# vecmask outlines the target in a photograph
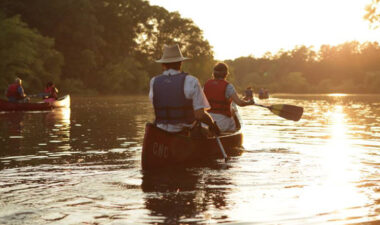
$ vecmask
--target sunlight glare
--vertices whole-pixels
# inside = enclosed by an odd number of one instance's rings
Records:
[[[332,211],[355,206],[366,200],[365,196],[357,190],[354,181],[359,179],[360,175],[360,169],[355,162],[355,154],[357,154],[357,150],[350,144],[348,134],[349,129],[346,123],[346,116],[344,110],[344,106],[340,105],[335,105],[333,110],[327,113],[326,116],[329,120],[329,126],[331,133],[329,141],[320,151],[322,152],[320,160],[320,168],[318,168],[321,174],[319,179],[315,181],[315,184],[306,189],[303,194],[301,200],[302,203],[300,207],[311,210],[321,210],[324,206],[326,211]],[[349,217],[349,214],[342,215],[342,219]],[[330,204],[325,204],[327,199]]]
[[[332,94],[328,94],[327,96],[336,97],[343,97],[347,96],[347,94],[341,93],[330,93]]]
[[[318,49],[323,44],[335,45],[354,40],[361,42],[378,40],[378,31],[370,30],[368,22],[363,19],[365,12],[364,8],[370,1],[346,0],[293,0],[289,1],[277,0],[255,1],[238,0],[232,1],[227,0],[211,1],[198,0],[188,1],[166,0],[150,0],[151,5],[160,5],[171,11],[178,11],[183,17],[192,19],[196,25],[202,29],[205,37],[214,48],[216,58],[220,60],[237,58],[238,57],[252,55],[259,58],[267,52],[277,53],[280,49],[290,50],[297,46],[304,45],[308,47],[313,46]]]

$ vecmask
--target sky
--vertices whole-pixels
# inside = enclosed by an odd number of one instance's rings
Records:
[[[260,57],[267,52],[277,53],[280,49],[291,50],[297,46],[304,45],[308,47],[313,46],[316,51],[323,44],[335,45],[354,40],[361,42],[380,40],[380,29],[374,30],[369,28],[369,23],[363,19],[365,12],[365,7],[372,0],[149,0],[150,4],[162,6],[171,12],[178,11],[183,18],[190,18],[204,32],[204,36],[213,47],[215,58],[219,60],[232,59],[243,56],[249,56]]]

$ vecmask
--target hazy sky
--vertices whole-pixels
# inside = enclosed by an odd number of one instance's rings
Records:
[[[215,58],[221,60],[251,55],[259,57],[268,51],[275,53],[282,49],[287,50],[292,49],[297,45],[314,46],[318,51],[320,44],[329,44],[334,45],[353,40],[363,41],[374,41],[380,39],[380,30],[370,30],[368,22],[363,20],[365,4],[370,4],[370,0],[149,0],[152,5],[162,6],[169,11],[178,11],[183,17],[192,19],[204,32],[204,36],[211,44],[215,53]]]

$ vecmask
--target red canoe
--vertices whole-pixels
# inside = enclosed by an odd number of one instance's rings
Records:
[[[150,169],[159,168],[176,165],[187,165],[192,162],[196,162],[205,159],[210,159],[223,158],[222,154],[215,138],[201,138],[196,139],[189,136],[170,133],[158,128],[154,125],[150,123],[146,123],[145,133],[142,151],[142,169]],[[228,156],[234,156],[239,155],[243,152],[242,143],[242,134],[239,130],[238,132],[219,136]]]
[[[37,111],[50,110],[56,108],[69,108],[70,106],[70,95],[66,95],[62,97],[53,102],[49,103],[49,102],[26,103],[15,103],[0,99],[0,111]]]

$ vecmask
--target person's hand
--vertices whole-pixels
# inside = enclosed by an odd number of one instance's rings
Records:
[[[200,120],[201,122],[206,124],[209,128],[209,131],[213,133],[213,134],[218,136],[219,134],[220,136],[220,130],[216,123],[208,113],[204,113],[206,114],[203,114],[202,119]]]
[[[216,123],[215,121],[214,124],[213,122],[210,126],[209,124],[209,130],[214,134],[217,136],[221,135],[220,134],[220,130],[217,124]]]
[[[247,105],[254,105],[255,103],[254,99],[252,98],[251,100],[247,102]]]

